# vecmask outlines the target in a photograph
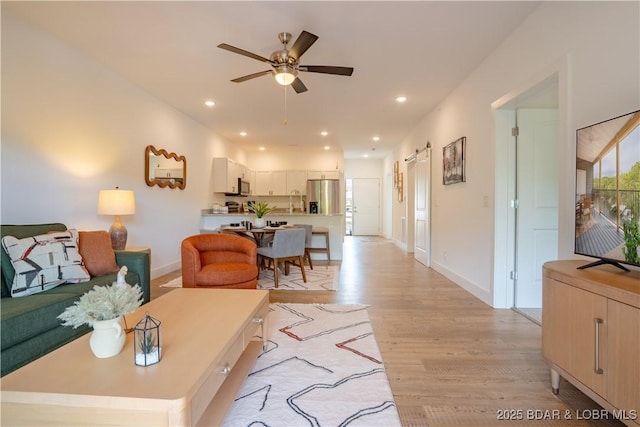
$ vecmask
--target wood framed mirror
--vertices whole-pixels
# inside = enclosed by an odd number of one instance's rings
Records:
[[[173,153],[169,153],[164,149],[157,150],[154,146],[150,145],[145,148],[145,179],[146,183],[149,187],[156,185],[162,188],[166,187],[173,188],[185,189],[187,173],[186,164],[186,158]]]

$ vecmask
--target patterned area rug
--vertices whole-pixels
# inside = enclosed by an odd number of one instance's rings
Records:
[[[304,290],[309,290],[320,291],[325,290],[334,291],[337,289],[339,280],[339,266],[320,266],[314,265],[314,270],[305,266],[305,271],[307,279],[306,284],[303,280],[300,268],[294,267],[290,267],[290,274],[286,277],[282,271],[279,275],[279,285],[276,289],[273,277],[273,271],[269,270],[264,270],[260,271],[258,283],[258,289]]]
[[[247,426],[383,426],[388,427],[401,425],[377,343],[374,337],[365,305],[272,304],[268,322],[269,332],[269,348],[259,355],[223,424],[228,427]]]
[[[337,289],[339,281],[339,266],[314,266],[313,270],[305,267],[307,282],[303,281],[300,269],[296,267],[291,267],[288,277],[281,273],[279,277],[279,286],[277,289],[286,290],[327,291],[325,290],[334,291]],[[269,270],[261,270],[257,289],[276,290],[273,278],[273,272]],[[159,286],[173,288],[182,287],[182,282],[181,277],[179,277]]]

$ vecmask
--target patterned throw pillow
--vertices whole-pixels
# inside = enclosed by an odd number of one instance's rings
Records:
[[[2,244],[10,259],[15,270],[15,274],[11,287],[11,296],[16,297],[29,295],[45,291],[64,283],[77,283],[89,281],[91,276],[83,266],[82,259],[78,251],[78,231],[73,229],[62,232],[57,232],[19,239],[13,236],[5,236],[2,240]]]

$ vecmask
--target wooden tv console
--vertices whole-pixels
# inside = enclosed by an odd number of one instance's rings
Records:
[[[601,266],[584,270],[577,270],[585,261],[573,260],[546,262],[543,267],[543,300],[542,345],[543,357],[551,368],[552,387],[555,394],[559,392],[560,375],[628,426],[640,426],[640,271],[625,272],[612,266]]]

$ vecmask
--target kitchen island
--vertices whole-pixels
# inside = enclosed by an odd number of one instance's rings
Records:
[[[309,224],[315,227],[326,227],[329,231],[329,235],[331,250],[331,260],[342,260],[343,244],[345,231],[344,214],[322,215],[324,214],[311,214],[303,212],[296,212],[290,213],[286,212],[274,211],[264,218],[271,221],[286,221],[289,225],[298,224]],[[212,209],[203,209],[201,213],[200,232],[205,233],[217,232],[220,226],[245,221],[255,221],[255,215],[251,213],[212,213]],[[315,235],[313,239],[313,247],[321,247],[325,246],[325,242],[322,236]],[[322,254],[312,254],[312,258],[320,260],[327,258]]]

